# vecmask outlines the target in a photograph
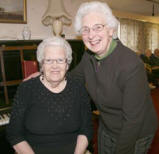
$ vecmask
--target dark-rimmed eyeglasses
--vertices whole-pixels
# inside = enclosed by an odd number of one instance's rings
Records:
[[[58,64],[63,64],[67,62],[67,59],[64,59],[60,58],[58,59],[43,59],[43,63],[46,64],[53,64],[55,62]]]
[[[94,24],[92,28],[90,28],[86,26],[82,27],[80,31],[81,34],[85,35],[89,34],[91,29],[96,33],[98,33],[102,31],[106,25],[102,24],[95,24],[95,26]]]

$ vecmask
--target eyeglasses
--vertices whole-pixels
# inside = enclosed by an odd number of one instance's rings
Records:
[[[67,59],[62,59],[58,58],[60,59],[43,59],[43,63],[46,64],[53,64],[55,62],[58,64],[63,64],[67,62]]]
[[[94,24],[92,28],[90,28],[86,26],[82,27],[80,31],[81,34],[85,35],[89,34],[91,29],[96,33],[98,33],[102,31],[106,25],[100,24],[95,24],[95,26]]]

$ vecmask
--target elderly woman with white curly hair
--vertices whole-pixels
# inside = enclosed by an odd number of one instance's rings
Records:
[[[92,137],[92,133],[91,110],[89,102],[89,98],[82,82],[79,81],[66,74],[67,71],[72,60],[72,50],[68,42],[61,38],[57,37],[53,37],[48,39],[43,40],[38,47],[37,52],[37,59],[40,65],[41,75],[25,82],[24,82],[19,86],[14,100],[12,113],[11,114],[10,122],[7,129],[7,137],[10,143],[18,154],[83,154],[87,147],[88,143]]]
[[[148,86],[147,79],[143,63],[142,62],[133,51],[123,45],[117,38],[116,34],[119,22],[115,17],[107,4],[97,1],[83,3],[80,6],[75,17],[75,30],[77,34],[82,36],[82,40],[88,49],[84,54],[81,61],[73,72],[76,75],[84,78],[87,89],[97,108],[100,114],[99,119],[98,142],[98,154],[146,154],[150,146],[157,127],[157,118],[150,95],[150,90]]]

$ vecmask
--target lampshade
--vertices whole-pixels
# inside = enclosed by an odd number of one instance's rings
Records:
[[[54,26],[53,27],[53,31],[55,34],[56,35],[60,35],[62,31],[62,27],[63,25],[67,25],[71,24],[71,18],[70,16],[65,9],[64,5],[62,0],[48,0],[48,7],[42,18],[42,23],[47,26],[50,25]]]

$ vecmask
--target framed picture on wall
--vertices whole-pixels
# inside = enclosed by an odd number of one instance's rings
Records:
[[[25,23],[27,22],[26,9],[26,0],[0,0],[0,23]]]

